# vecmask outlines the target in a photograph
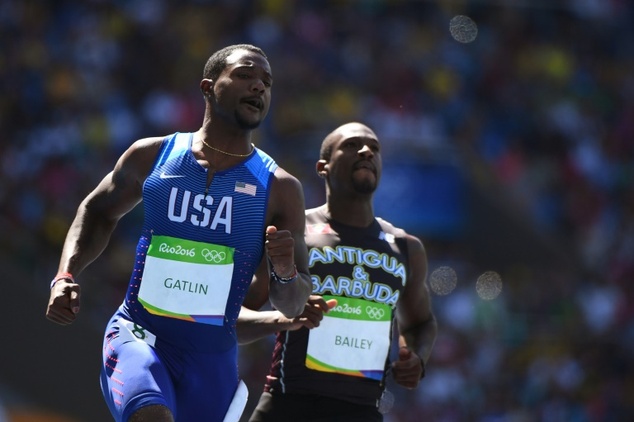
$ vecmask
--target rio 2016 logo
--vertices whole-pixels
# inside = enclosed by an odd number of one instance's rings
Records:
[[[159,247],[159,252],[175,255],[195,257],[196,253],[194,248],[188,249],[183,248],[181,245],[171,246],[166,243],[162,243]]]
[[[353,307],[346,303],[344,303],[341,305],[336,306],[333,310],[340,313],[349,314],[361,315],[362,311],[361,307],[360,305],[355,307]]]
[[[161,243],[158,250],[162,253],[181,256],[196,257],[196,248],[193,247],[188,249],[184,248],[180,245],[172,246],[166,243]],[[208,262],[218,263],[223,262],[226,258],[227,254],[223,251],[212,250],[205,248],[201,252],[201,256]]]

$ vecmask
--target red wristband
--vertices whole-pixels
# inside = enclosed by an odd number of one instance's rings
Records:
[[[53,279],[50,284],[50,286],[51,290],[56,283],[56,282],[62,279],[67,279],[71,281],[73,283],[75,283],[74,277],[70,273],[64,272],[59,272]]]

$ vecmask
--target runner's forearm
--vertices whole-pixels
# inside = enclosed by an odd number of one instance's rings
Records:
[[[288,329],[291,325],[291,321],[286,318],[278,311],[254,311],[243,306],[238,317],[236,330],[239,344],[248,344],[275,333],[281,331]]]
[[[106,247],[117,224],[117,221],[103,219],[99,218],[92,212],[88,210],[85,203],[82,203],[72,224],[69,230],[65,240],[59,266],[59,271],[71,273],[76,276],[82,271],[92,262],[99,257]]]
[[[414,351],[423,361],[426,364],[431,355],[437,334],[437,323],[435,318],[431,319],[418,325],[412,327],[401,333],[399,340],[399,347],[406,347]]]
[[[275,280],[271,280],[270,287],[269,297],[272,305],[284,315],[288,318],[292,318],[298,316],[304,311],[304,307],[312,291],[312,283],[308,274],[303,273],[299,273],[296,280],[285,284]]]

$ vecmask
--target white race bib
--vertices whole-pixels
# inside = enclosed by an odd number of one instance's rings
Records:
[[[167,317],[215,325],[223,325],[226,306],[230,290],[234,264],[234,249],[230,247],[164,236],[153,236],[147,255],[141,284],[138,297],[140,302],[149,313]]]
[[[379,380],[382,378],[390,346],[392,309],[389,305],[381,304],[360,299],[330,296],[323,296],[326,301],[333,298],[337,300],[337,306],[325,314],[320,326],[309,331],[309,336],[306,359],[306,366],[311,369],[327,372],[333,372],[353,376],[365,377]]]

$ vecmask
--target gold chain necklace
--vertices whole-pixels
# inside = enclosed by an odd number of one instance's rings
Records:
[[[254,151],[255,147],[253,143],[251,143],[251,149],[248,153],[244,154],[239,154],[227,152],[214,147],[209,144],[202,138],[200,138],[203,144],[209,148],[213,150],[229,156],[238,157],[246,157],[250,155]]]

